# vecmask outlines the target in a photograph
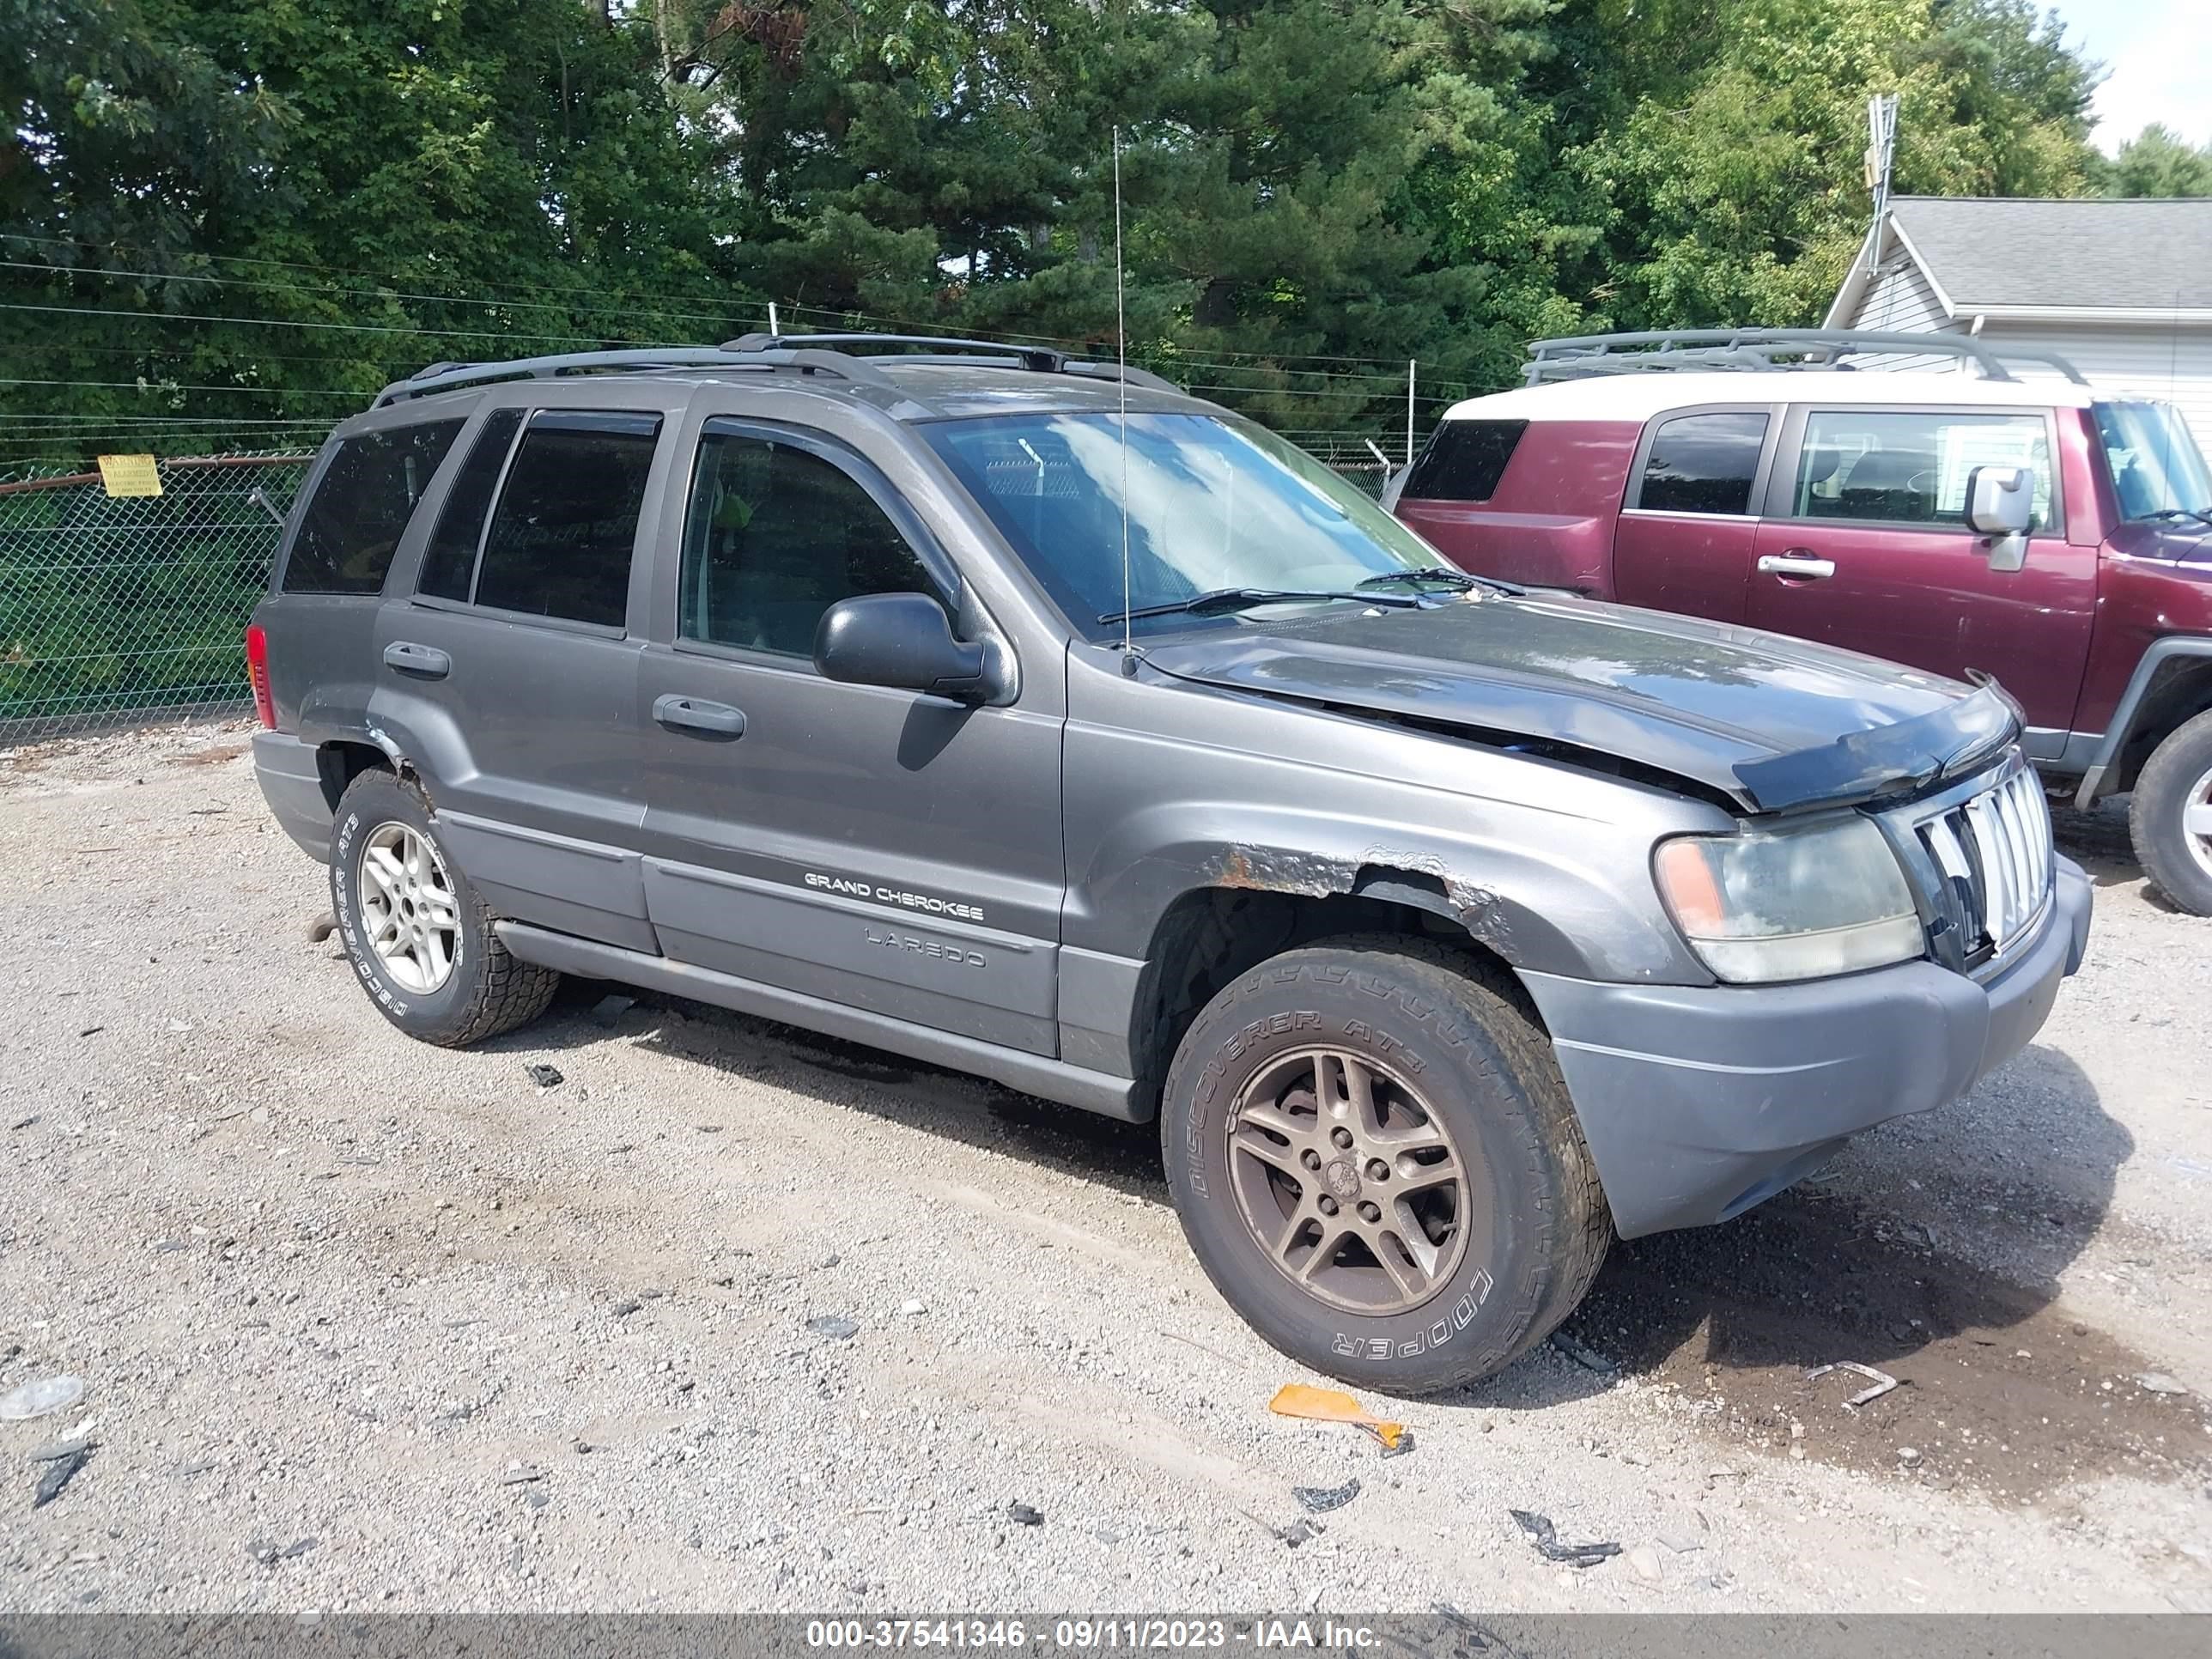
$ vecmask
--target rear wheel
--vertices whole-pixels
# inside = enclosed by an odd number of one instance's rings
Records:
[[[2212,710],[2182,724],[2159,744],[2137,776],[2129,816],[2131,837],[2138,860],[2154,884],[2179,908],[2197,915],[2212,915]]]
[[[1425,941],[1378,935],[1288,952],[1262,964],[1209,1003],[1179,1047],[1164,1092],[1163,1115],[1169,1181],[1192,1247],[1223,1296],[1274,1346],[1314,1369],[1357,1384],[1407,1393],[1431,1392],[1490,1376],[1553,1329],[1587,1291],[1611,1237],[1611,1222],[1547,1040],[1510,980],[1476,959]]]
[[[442,845],[420,793],[385,769],[370,769],[356,775],[340,799],[333,835],[330,872],[334,918],[349,958],[379,1011],[407,1034],[441,1046],[464,1046],[523,1025],[543,1013],[558,988],[560,975],[512,957],[496,936],[491,915]]]

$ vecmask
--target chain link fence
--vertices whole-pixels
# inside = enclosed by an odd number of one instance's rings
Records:
[[[0,744],[130,722],[201,716],[250,708],[243,659],[243,628],[265,586],[280,531],[269,509],[284,514],[307,472],[312,453],[167,459],[158,464],[159,496],[111,498],[98,471],[44,468],[0,483]],[[258,488],[270,508],[252,499]]]
[[[34,469],[0,481],[0,746],[106,726],[242,712],[250,707],[243,666],[243,629],[266,584],[280,530],[270,512],[286,513],[313,459],[312,452],[167,459],[159,462],[160,496],[111,498],[98,471],[62,467]],[[1380,493],[1389,471],[1362,443],[1307,440],[1309,448],[1369,495]],[[270,507],[252,499],[258,488]]]

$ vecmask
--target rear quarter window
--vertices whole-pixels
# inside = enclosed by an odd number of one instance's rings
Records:
[[[1492,498],[1529,423],[1524,420],[1446,420],[1437,427],[1408,474],[1400,499],[1485,501]]]
[[[459,418],[379,429],[343,440],[315,488],[285,563],[279,590],[289,593],[372,594],[380,592],[395,551],[428,486],[464,422]]]

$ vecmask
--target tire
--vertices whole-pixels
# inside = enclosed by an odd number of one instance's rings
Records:
[[[2159,744],[2136,779],[2130,805],[2130,828],[2135,853],[2153,884],[2179,908],[2198,916],[2212,915],[2212,710],[2185,722]],[[2200,828],[2193,833],[2185,820],[2194,808]]]
[[[1390,1393],[1427,1394],[1491,1377],[1551,1333],[1586,1294],[1612,1238],[1612,1221],[1549,1042],[1510,976],[1472,956],[1425,940],[1384,935],[1347,939],[1274,957],[1217,995],[1194,1021],[1171,1063],[1162,1103],[1164,1158],[1170,1189],[1192,1248],[1218,1290],[1265,1340],[1294,1360],[1345,1382]],[[1304,1077],[1327,1078],[1329,1097],[1379,1133],[1314,1169],[1310,1160],[1339,1139],[1306,1128],[1316,1091]],[[1394,1179],[1434,1180],[1449,1166],[1461,1172],[1451,1218],[1398,1208]],[[1349,1225],[1371,1204],[1391,1231],[1342,1249],[1328,1243],[1328,1226]],[[1440,1137],[1447,1157],[1424,1164],[1430,1152],[1369,1155]],[[1367,1073],[1367,1091],[1387,1111],[1361,1113],[1352,1064]],[[1417,1251],[1392,1245],[1411,1238],[1409,1221],[1430,1235]],[[1295,1279],[1327,1249],[1334,1253],[1308,1283]],[[1341,1224],[1308,1212],[1334,1198]],[[1286,1152],[1309,1171],[1306,1182],[1279,1166]],[[1394,1250],[1399,1267],[1385,1269],[1381,1251]],[[1431,1189],[1408,1201],[1440,1203]]]
[[[374,1003],[391,1023],[409,1035],[439,1046],[461,1047],[519,1028],[542,1015],[559,988],[559,973],[514,959],[493,932],[493,916],[439,839],[434,821],[419,791],[389,771],[376,768],[357,775],[341,797],[334,826],[330,873],[333,916],[349,961]],[[446,971],[439,978],[412,958],[389,959],[372,945],[398,910],[366,866],[372,848],[398,854],[409,836],[430,856],[416,864],[443,879],[421,887],[422,899],[407,898]]]

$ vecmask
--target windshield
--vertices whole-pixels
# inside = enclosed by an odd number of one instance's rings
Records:
[[[2175,514],[2200,514],[2212,509],[2212,476],[2181,413],[2172,404],[2142,400],[2095,404],[2094,411],[2124,518],[2136,520]]]
[[[1206,414],[1130,414],[1126,466],[1129,563],[1127,607],[1169,605],[1224,590],[1344,590],[1394,573],[1455,569],[1422,540],[1344,480],[1293,447],[1249,423]],[[1124,461],[1115,413],[985,417],[933,423],[921,428],[1080,630],[1095,638],[1115,635],[1125,602],[1121,562]],[[1139,627],[1196,626],[1191,615],[1142,620]]]

